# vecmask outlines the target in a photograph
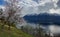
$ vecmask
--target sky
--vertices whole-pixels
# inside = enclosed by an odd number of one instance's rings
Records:
[[[20,4],[23,8],[21,12],[23,14],[21,15],[22,17],[26,15],[32,15],[37,14],[37,15],[41,13],[46,13],[55,14],[55,13],[60,15],[60,0],[20,0],[19,2],[19,6]],[[57,30],[55,28],[55,27],[58,28],[60,28],[60,27],[56,26],[58,27],[55,26],[49,26],[49,29],[53,32]],[[3,4],[4,6],[4,1],[2,0],[0,0],[0,7],[4,8],[4,7]],[[60,30],[57,31],[58,33]]]
[[[28,2],[28,0],[24,3],[28,3],[24,5],[24,8],[22,12],[23,16],[26,15],[33,14],[31,15],[35,14],[46,13],[44,12],[52,14],[57,13],[55,14],[60,14],[60,10],[58,1],[60,0],[47,0],[49,1],[45,0],[29,0]],[[57,5],[57,3],[58,3],[58,4]]]
[[[48,13],[52,14],[57,13],[55,14],[60,14],[60,1],[59,3],[60,0],[21,0],[19,1],[19,5],[20,5],[24,7],[22,11],[21,10],[22,16],[29,15],[29,14],[32,15],[36,14],[45,13],[45,12]],[[1,5],[4,5],[4,1],[2,0],[0,0],[0,6],[0,7],[4,7],[2,6]]]
[[[4,1],[2,0],[0,0],[0,5],[3,5],[4,3]]]

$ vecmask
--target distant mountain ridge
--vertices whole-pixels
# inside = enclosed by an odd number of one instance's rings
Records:
[[[60,25],[60,15],[56,14],[54,14],[42,13],[43,14],[35,15],[27,15],[23,17],[27,22],[32,23],[37,23],[35,24],[39,23],[44,25],[55,24]]]

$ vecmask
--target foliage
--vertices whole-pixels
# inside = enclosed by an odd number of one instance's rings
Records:
[[[5,25],[3,30],[2,32],[1,25],[0,26],[0,37],[33,37],[33,36],[26,33],[16,28],[11,26],[11,30],[8,30],[8,25]],[[1,24],[4,24],[2,23],[0,21],[0,24]]]
[[[4,6],[5,6],[5,10],[4,11],[2,9],[0,9],[0,16],[1,18],[0,19],[2,23],[5,23],[1,26],[8,25],[9,26],[9,30],[10,30],[10,26],[16,26],[14,24],[16,24],[17,22],[20,22],[21,19],[20,18],[21,18],[20,15],[21,15],[21,11],[22,9],[21,6],[18,7],[18,3],[19,1],[16,0],[9,0],[8,1],[6,0],[6,2]],[[19,15],[18,17],[17,15]],[[19,13],[19,14],[18,13]],[[17,18],[16,17],[17,17]],[[16,18],[16,19],[15,18]]]

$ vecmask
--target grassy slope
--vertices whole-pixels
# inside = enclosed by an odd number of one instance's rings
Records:
[[[1,26],[0,24],[0,37],[32,37],[34,36],[24,33],[24,32],[13,27],[11,27],[11,30],[8,30],[8,26],[5,26],[2,32]]]

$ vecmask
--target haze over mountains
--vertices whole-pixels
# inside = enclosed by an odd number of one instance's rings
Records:
[[[24,16],[24,18],[27,22],[32,23],[37,23],[35,24],[39,23],[38,24],[46,25],[53,24],[60,25],[60,15],[56,14],[54,14],[42,13],[43,14],[35,15],[28,15]]]

